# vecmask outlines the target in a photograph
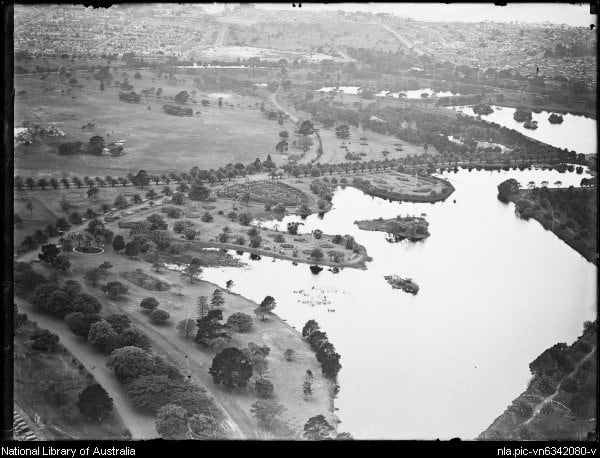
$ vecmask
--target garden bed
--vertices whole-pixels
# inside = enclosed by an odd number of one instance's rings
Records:
[[[75,247],[74,246],[73,251],[80,254],[91,255],[98,255],[104,253],[104,249],[96,247],[92,247],[90,246],[88,247],[84,246],[82,247]]]

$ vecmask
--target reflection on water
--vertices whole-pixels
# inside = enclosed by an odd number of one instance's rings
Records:
[[[523,123],[516,122],[513,118],[516,108],[492,106],[494,113],[487,115],[482,115],[481,118],[487,121],[496,123],[502,126],[513,129],[525,135],[553,146],[584,154],[596,154],[597,147],[596,120],[588,117],[570,114],[562,114],[564,120],[562,124],[552,124],[547,120],[551,112],[545,111],[538,113],[533,113],[532,120],[538,122],[538,128],[534,130],[526,129]],[[456,106],[456,110],[472,116],[476,116],[471,106]]]
[[[448,201],[435,203],[393,203],[366,195],[351,187],[335,192],[332,210],[319,219],[315,214],[306,218],[299,231],[308,235],[316,227],[329,234],[352,234],[373,259],[364,270],[345,268],[335,274],[328,268],[314,275],[307,265],[266,258],[241,268],[207,268],[202,278],[223,285],[230,279],[235,281],[234,291],[259,302],[268,294],[277,298],[276,313],[299,331],[308,319],[316,319],[341,355],[340,390],[336,404],[341,421],[338,430],[351,432],[356,438],[423,439],[460,437],[471,440],[484,430],[526,386],[530,376],[528,364],[543,351],[558,342],[572,343],[581,332],[583,321],[596,318],[596,267],[534,221],[524,221],[514,215],[514,205],[498,201],[496,185],[512,176],[522,183],[561,180],[564,186],[578,185],[583,175],[553,171],[462,171],[444,174],[457,189]],[[385,233],[359,230],[354,220],[426,213],[431,236],[422,242],[387,243]],[[391,288],[383,277],[392,274],[411,278],[421,287],[416,297]],[[287,216],[280,227],[299,217]]]

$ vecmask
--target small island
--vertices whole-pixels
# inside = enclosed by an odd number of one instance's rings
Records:
[[[393,235],[395,240],[400,240],[406,238],[413,240],[420,240],[429,237],[428,227],[429,223],[422,217],[415,217],[409,216],[405,217],[397,216],[396,218],[386,219],[380,218],[372,220],[365,220],[355,221],[355,223],[361,230],[376,231],[382,231]]]
[[[548,119],[551,124],[561,124],[564,120],[563,116],[559,114],[553,113],[549,116],[549,118]]]
[[[477,104],[473,106],[473,112],[478,115],[488,115],[493,113],[494,111],[490,105],[488,104]]]
[[[419,289],[418,285],[411,280],[413,279],[408,278],[404,279],[396,275],[388,275],[384,276],[385,280],[391,285],[393,289],[401,289],[405,292],[416,295]]]
[[[532,130],[534,130],[538,128],[538,124],[537,121],[526,121],[524,124],[524,128]]]
[[[531,122],[532,120],[532,111],[524,108],[518,108],[513,115],[513,119],[518,122]]]

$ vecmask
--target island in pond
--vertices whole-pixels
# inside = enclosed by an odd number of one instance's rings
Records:
[[[361,230],[376,231],[386,232],[393,235],[395,240],[400,240],[406,238],[413,240],[420,240],[429,236],[428,227],[429,223],[422,217],[414,217],[410,216],[406,217],[397,216],[396,218],[386,219],[380,218],[372,220],[360,220],[355,222]]]
[[[419,289],[418,285],[408,278],[404,279],[396,275],[388,275],[384,276],[385,280],[395,289],[401,289],[406,292],[415,295]]]

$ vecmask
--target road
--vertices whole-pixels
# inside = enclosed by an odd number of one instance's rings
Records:
[[[50,330],[59,336],[60,342],[95,378],[97,382],[103,386],[113,400],[115,410],[135,439],[153,439],[159,437],[156,431],[153,415],[143,414],[137,411],[126,396],[125,391],[112,372],[106,365],[106,356],[98,352],[89,344],[73,334],[65,322],[61,320],[40,312],[29,303],[15,296],[14,300],[20,310],[27,313],[29,319],[38,323],[40,327]]]
[[[394,35],[408,48],[414,50],[417,54],[422,55],[425,53],[419,49],[412,43],[404,37],[394,30],[388,26],[382,24],[382,27],[393,34]]]
[[[293,114],[291,113],[280,105],[276,98],[277,94],[276,91],[275,93],[271,93],[270,98],[271,102],[280,110],[284,112],[294,123],[298,122],[299,118]]]
[[[526,425],[530,423],[540,412],[543,407],[547,404],[553,402],[560,405],[567,409],[567,407],[553,400],[559,394],[561,385],[564,381],[569,379],[574,376],[574,375],[584,363],[590,359],[596,352],[597,346],[595,345],[589,353],[583,358],[579,362],[571,373],[564,377],[562,382],[557,386],[556,391],[542,400],[536,407],[532,415],[524,424]]]
[[[154,416],[139,413],[127,398],[123,386],[119,384],[111,370],[106,367],[106,356],[99,353],[89,344],[72,333],[65,322],[40,312],[27,302],[15,296],[15,302],[21,310],[26,312],[32,321],[36,321],[43,327],[57,334],[62,344],[73,354],[107,391],[114,401],[115,409],[135,439],[158,438],[154,423]],[[197,351],[192,341],[181,344],[170,340],[145,321],[139,319],[138,315],[127,313],[132,323],[152,340],[154,353],[167,358],[181,368],[186,367],[193,380],[203,387],[221,409],[230,439],[259,438],[260,431],[255,428],[255,423],[230,395],[219,389],[211,389],[213,382],[201,353]],[[32,250],[16,257],[14,262],[28,262],[37,260],[38,250]],[[152,207],[144,211],[137,212],[122,219],[138,219],[143,214],[149,214],[155,211]],[[88,222],[72,227],[69,231],[82,232]],[[58,237],[50,238],[47,243],[58,243]],[[142,203],[128,209],[134,210],[147,204]],[[84,291],[93,295],[94,291]],[[81,280],[86,290],[85,282]]]

